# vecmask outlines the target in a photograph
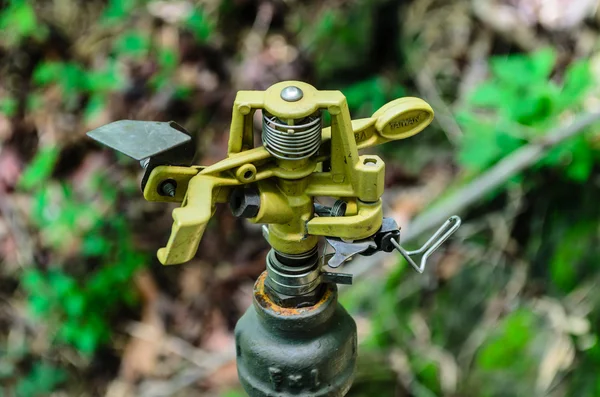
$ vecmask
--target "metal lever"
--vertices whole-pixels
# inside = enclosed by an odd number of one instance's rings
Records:
[[[328,266],[332,268],[337,268],[355,255],[377,247],[374,241],[370,239],[367,239],[350,243],[345,242],[341,240],[332,238],[327,238],[328,242],[336,252],[333,255],[324,257],[327,261]]]
[[[397,240],[391,239],[390,241],[400,253],[415,270],[419,273],[423,273],[427,260],[432,253],[436,250],[461,226],[461,218],[455,215],[449,218],[429,239],[422,247],[417,250],[411,251],[407,251],[401,246]],[[423,253],[419,266],[412,260],[411,256],[419,255]]]

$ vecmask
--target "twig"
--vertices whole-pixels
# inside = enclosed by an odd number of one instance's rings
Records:
[[[24,221],[13,204],[12,198],[0,189],[0,215],[5,219],[18,247],[17,258],[18,265],[22,267],[32,265],[34,258],[34,243],[29,235]]]
[[[552,130],[543,138],[539,141],[530,143],[507,156],[486,172],[467,184],[432,208],[416,218],[403,236],[403,241],[410,240],[443,222],[449,215],[460,213],[493,190],[499,187],[513,176],[533,165],[550,149],[570,138],[583,132],[585,128],[596,122],[600,121],[600,113],[593,113],[582,116],[569,125],[556,128]]]
[[[144,397],[161,397],[170,396],[182,390],[199,381],[211,376],[217,370],[224,365],[235,360],[235,351],[233,348],[224,350],[218,353],[210,353],[204,350],[194,347],[182,339],[171,336],[165,336],[161,340],[157,341],[153,333],[153,327],[142,323],[136,323],[126,331],[131,335],[137,338],[161,344],[162,349],[179,356],[194,365],[184,369],[170,379],[162,381],[158,380],[146,380],[139,385],[138,390],[138,395]]]
[[[247,36],[244,44],[246,53],[244,58],[250,58],[256,56],[262,48],[264,40],[269,30],[274,13],[274,5],[269,2],[265,1],[260,4],[251,30]]]
[[[540,47],[545,43],[545,39],[537,37],[533,28],[522,21],[514,8],[509,6],[500,4],[494,0],[472,0],[472,12],[482,22],[508,41],[514,43],[521,48],[528,51],[532,51]]]
[[[438,123],[450,142],[456,147],[464,135],[451,110],[442,98],[439,90],[432,75],[432,73],[426,65],[423,65],[418,68],[413,67],[415,74],[415,80],[418,90],[423,96],[432,106],[437,112],[435,120]]]

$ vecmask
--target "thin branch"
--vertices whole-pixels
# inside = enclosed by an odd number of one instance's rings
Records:
[[[425,64],[418,68],[413,68],[415,73],[415,80],[417,87],[424,98],[430,103],[437,113],[434,121],[438,123],[450,142],[456,147],[464,135],[451,109],[446,104],[442,97],[430,70]]]
[[[403,236],[404,241],[412,239],[445,221],[448,216],[460,213],[495,189],[499,187],[514,176],[533,165],[542,158],[547,151],[568,139],[582,133],[587,127],[596,122],[600,121],[600,113],[592,113],[580,117],[569,125],[553,129],[540,140],[529,144],[508,155],[486,172],[467,184],[432,208],[416,218]]]

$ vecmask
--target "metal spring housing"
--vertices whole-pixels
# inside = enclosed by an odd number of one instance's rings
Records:
[[[280,119],[265,112],[263,119],[262,141],[265,148],[276,158],[288,160],[297,160],[310,157],[318,151],[321,143],[321,136],[322,122],[320,113],[298,120],[294,120],[294,124],[290,125]]]

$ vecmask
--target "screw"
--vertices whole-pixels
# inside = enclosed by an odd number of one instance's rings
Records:
[[[299,100],[303,98],[303,91],[299,88],[295,86],[290,86],[286,87],[282,90],[280,95],[282,99],[288,102],[294,102]]]
[[[176,190],[177,184],[174,180],[169,179],[161,183],[159,190],[159,193],[164,196],[175,197]]]

